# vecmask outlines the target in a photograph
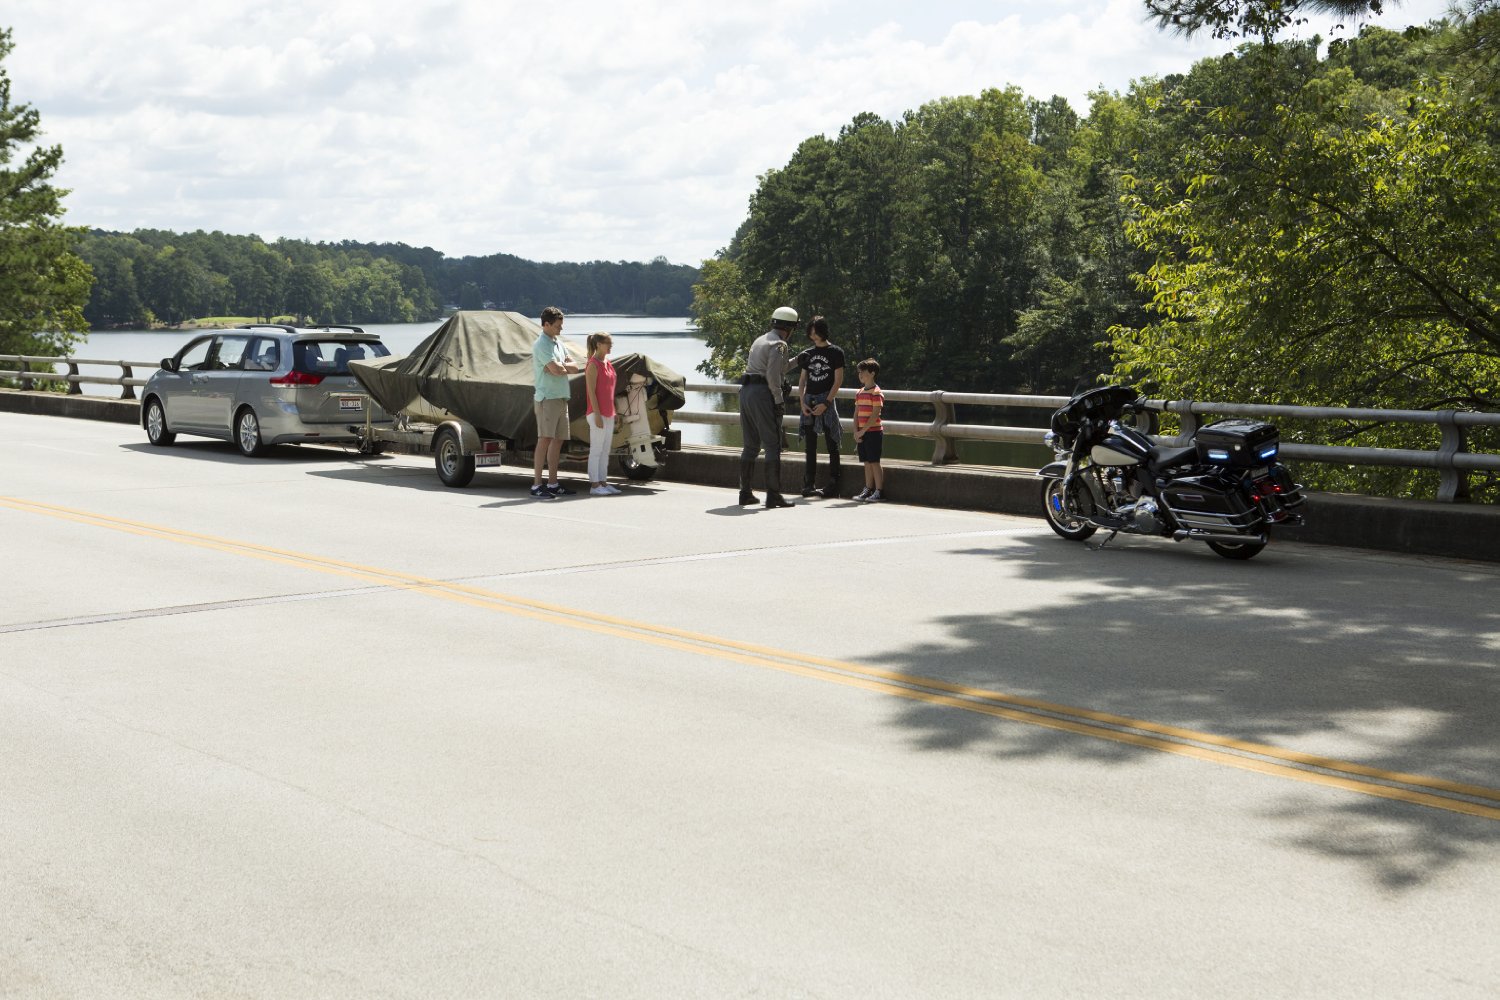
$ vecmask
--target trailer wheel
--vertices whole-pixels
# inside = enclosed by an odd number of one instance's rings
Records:
[[[438,432],[433,448],[436,471],[443,484],[451,488],[463,488],[471,482],[475,473],[475,462],[473,456],[464,454],[459,435],[449,427]]]

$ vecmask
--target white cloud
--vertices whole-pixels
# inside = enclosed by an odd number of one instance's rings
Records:
[[[322,240],[400,241],[457,255],[508,252],[536,259],[669,259],[694,263],[725,245],[739,224],[759,175],[781,165],[807,135],[835,132],[861,111],[892,118],[936,98],[1014,84],[1037,98],[1061,94],[1086,113],[1086,93],[1098,85],[1121,91],[1133,78],[1179,71],[1227,44],[1167,37],[1145,22],[1140,0],[1067,0],[1050,4],[933,0],[918,7],[896,0],[771,0],[713,5],[644,0],[630,5],[562,0],[548,4],[459,0],[441,4],[370,0],[310,6],[285,0],[134,0],[21,0],[0,17],[17,45],[6,65],[15,99],[40,111],[47,141],[64,145],[68,222],[105,228],[205,229]],[[1381,19],[1388,24],[1418,23],[1443,12],[1444,0],[1414,0]]]

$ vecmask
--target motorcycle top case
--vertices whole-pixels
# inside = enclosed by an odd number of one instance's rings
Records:
[[[1279,450],[1279,432],[1273,424],[1245,419],[1233,419],[1220,421],[1200,428],[1194,436],[1199,460],[1210,464],[1239,468],[1249,468],[1268,465],[1276,461]]]

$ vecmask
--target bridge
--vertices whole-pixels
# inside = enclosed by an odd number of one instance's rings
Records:
[[[1498,564],[1277,540],[1255,561],[1231,564],[1199,546],[1123,536],[1101,550],[1058,540],[1039,518],[932,506],[800,500],[793,510],[740,509],[712,477],[629,486],[621,497],[532,501],[519,469],[482,472],[467,491],[442,489],[426,460],[285,447],[258,461],[209,440],[152,449],[132,424],[0,411],[0,790],[0,996],[820,996],[1491,996],[1500,977],[1500,617]]]

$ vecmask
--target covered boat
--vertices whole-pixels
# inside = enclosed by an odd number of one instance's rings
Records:
[[[540,325],[520,313],[493,311],[459,311],[406,355],[350,362],[350,371],[386,411],[420,423],[438,424],[456,418],[471,424],[482,436],[502,438],[513,449],[529,450],[535,447],[533,345],[542,332]],[[669,427],[669,412],[685,405],[685,377],[645,355],[632,353],[610,358],[617,371],[622,417],[617,423],[615,447],[636,446],[647,424],[658,453]],[[588,444],[584,374],[569,377],[573,441]],[[567,352],[582,368],[587,354],[579,344],[563,340]]]

